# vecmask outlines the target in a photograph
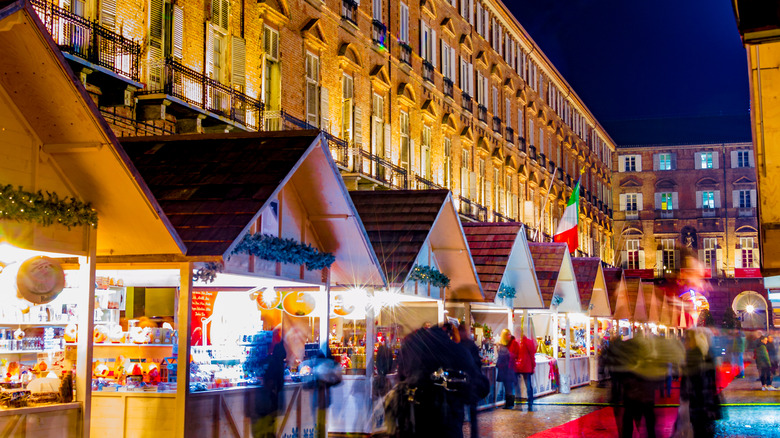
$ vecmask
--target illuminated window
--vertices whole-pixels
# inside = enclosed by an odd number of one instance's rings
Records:
[[[661,210],[672,210],[674,209],[673,200],[673,194],[671,193],[661,193],[660,195],[661,201],[661,205],[660,203]]]
[[[662,253],[662,260],[664,269],[675,269],[675,239],[661,239]]]
[[[661,153],[663,154],[659,154],[659,170],[672,170],[672,163],[671,154],[669,153]]]
[[[705,267],[710,267],[714,266],[717,261],[716,251],[717,249],[717,238],[703,238],[702,240],[703,246],[702,261]]]
[[[702,191],[702,208],[707,209],[711,209],[715,208],[714,195],[714,191]]]
[[[753,251],[754,241],[753,237],[741,237],[740,240],[740,255],[742,263],[742,267],[745,268],[753,267],[754,259],[754,255]]]
[[[701,161],[700,165],[702,169],[712,169],[713,167],[713,153],[711,152],[705,152],[700,154],[701,160]]]
[[[630,239],[626,241],[627,269],[639,269],[640,265],[639,260],[640,262],[639,239]]]

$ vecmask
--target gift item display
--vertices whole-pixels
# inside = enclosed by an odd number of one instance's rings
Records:
[[[336,361],[340,363],[345,373],[349,374],[353,370],[362,374],[366,367],[366,330],[365,321],[350,320],[342,320],[342,318],[337,318],[331,325],[331,331],[329,339],[329,345],[331,353]]]
[[[196,391],[261,384],[264,373],[267,366],[266,359],[270,352],[272,331],[260,331],[253,334],[239,334],[235,339],[219,345],[197,346],[192,347],[192,361],[190,375],[190,391]]]

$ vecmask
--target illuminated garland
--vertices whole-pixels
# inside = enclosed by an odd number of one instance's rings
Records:
[[[46,227],[57,222],[69,228],[87,225],[97,227],[98,217],[97,212],[92,208],[91,203],[84,203],[73,197],[62,199],[55,193],[39,191],[35,193],[24,191],[21,186],[17,190],[11,184],[0,186],[0,219],[12,220],[22,222],[34,222]]]
[[[516,296],[516,289],[503,283],[501,283],[497,294],[499,298],[512,299]]]
[[[284,239],[267,234],[257,233],[246,235],[233,251],[233,254],[249,254],[267,261],[303,265],[310,271],[319,270],[330,267],[335,262],[335,256],[331,253],[323,253],[308,244],[302,244],[290,238]]]
[[[447,276],[436,269],[428,266],[415,265],[412,270],[410,277],[413,280],[429,284],[434,287],[445,288],[449,286],[451,280]]]

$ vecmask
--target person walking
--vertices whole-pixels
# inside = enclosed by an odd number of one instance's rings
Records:
[[[759,372],[762,390],[776,390],[776,388],[771,385],[772,378],[771,373],[771,360],[767,348],[768,338],[765,336],[761,336],[754,352],[755,359],[757,368],[758,368]]]
[[[712,336],[708,329],[698,327],[686,331],[685,337],[686,357],[681,384],[681,403],[688,403],[689,408],[690,424],[693,430],[693,438],[713,437],[715,430],[715,421],[722,418],[722,413],[719,394],[717,390],[715,361],[710,350]]]
[[[499,348],[497,362],[496,364],[497,368],[498,380],[504,385],[505,399],[504,409],[512,409],[514,405],[514,389],[516,382],[515,363],[520,348],[508,329],[504,329],[501,333],[499,341]]]
[[[468,377],[472,382],[476,382],[482,375],[481,365],[482,366],[481,358],[479,354],[479,349],[471,337],[471,334],[464,323],[458,326],[459,338],[459,345],[465,350],[465,354],[472,360],[474,366],[471,370],[476,372]],[[472,394],[467,401],[470,425],[470,438],[478,438],[478,417],[477,406],[479,401],[476,394]]]
[[[536,362],[535,363],[536,343],[532,340],[524,335],[526,334],[521,330],[518,355],[515,365],[515,372],[521,375],[525,384],[528,404],[528,412],[533,412],[534,391],[532,381],[532,377],[535,370]],[[520,388],[519,383],[517,388]]]
[[[735,377],[740,378],[744,378],[744,355],[746,344],[746,338],[744,333],[740,330],[735,337],[731,347],[732,353],[732,357],[731,362],[732,366],[739,367],[739,374]]]

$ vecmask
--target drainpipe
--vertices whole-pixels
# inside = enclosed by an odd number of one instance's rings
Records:
[[[723,275],[725,278],[725,269],[728,268],[729,254],[730,249],[729,242],[729,232],[728,234],[729,226],[728,222],[729,218],[727,203],[724,209],[725,217],[725,260],[721,263],[723,263],[724,269]],[[725,167],[726,158],[725,154],[726,150],[725,144],[726,143],[722,144],[723,180],[723,185],[724,191],[723,196],[721,200],[726,199],[727,195],[726,166]],[[736,229],[736,221],[735,223],[735,231]],[[732,198],[732,205],[734,201]],[[719,162],[720,165],[720,159]]]

